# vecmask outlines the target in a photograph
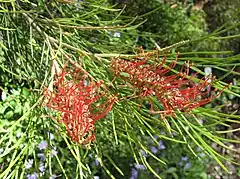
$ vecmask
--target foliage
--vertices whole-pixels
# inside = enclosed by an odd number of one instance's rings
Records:
[[[143,28],[145,14],[139,17],[126,16],[122,15],[123,10],[115,8],[105,0],[73,1],[63,1],[7,1],[1,2],[0,53],[1,90],[0,113],[0,178],[92,178],[97,175],[103,178],[136,178],[137,173],[140,178],[152,177],[161,178],[171,177],[200,178],[206,178],[205,162],[215,162],[224,169],[226,161],[236,164],[236,150],[229,147],[229,143],[238,143],[240,141],[228,138],[223,134],[234,132],[227,129],[222,131],[219,127],[227,127],[239,123],[239,117],[236,112],[224,113],[219,111],[228,101],[218,96],[212,100],[208,106],[200,107],[186,113],[177,108],[174,115],[162,117],[158,114],[151,114],[149,100],[141,97],[131,98],[134,93],[134,88],[129,87],[130,82],[118,79],[111,69],[112,58],[120,58],[127,61],[143,60],[136,48],[139,44],[139,34],[143,34],[146,53],[154,53],[149,58],[149,64],[159,64],[165,56],[164,69],[170,69],[170,75],[178,74],[185,61],[190,60],[196,64],[191,67],[185,77],[198,84],[206,75],[200,68],[207,66],[217,69],[226,74],[219,79],[212,79],[212,86],[220,91],[224,91],[223,96],[231,95],[239,97],[239,86],[230,86],[222,81],[227,76],[231,74],[239,75],[240,73],[225,69],[226,66],[240,66],[235,62],[239,55],[232,56],[231,51],[214,51],[210,49],[203,51],[197,51],[195,46],[189,53],[186,49],[179,54],[176,68],[171,68],[171,63],[175,58],[180,46],[195,44],[217,38],[236,25],[229,22],[218,28],[212,34],[208,34],[200,28],[201,21],[195,26],[183,13],[183,8],[177,6],[176,11],[167,5],[160,6],[170,22],[174,22],[174,18],[178,15],[184,25],[189,27],[182,33],[174,34],[176,29],[183,29],[178,24],[173,26],[166,26],[161,33],[162,37],[160,41],[156,41],[155,37],[159,37],[160,32],[156,26],[154,34]],[[110,110],[106,109],[108,115],[95,123],[96,140],[88,146],[73,142],[64,125],[55,118],[61,118],[64,107],[52,110],[44,105],[44,89],[57,89],[55,82],[59,73],[69,61],[73,67],[82,70],[92,83],[102,81],[101,89],[106,95],[119,97]],[[72,88],[64,88],[70,90],[77,84],[86,90],[92,86],[84,85],[84,81],[67,75],[68,83]],[[229,151],[232,155],[224,155],[211,146],[212,142]],[[159,109],[163,108],[162,102],[151,96],[154,108]],[[158,49],[158,55],[150,49],[161,41],[164,48]],[[199,34],[189,41],[179,42],[186,39],[199,28]],[[147,13],[151,9],[144,9],[142,13]],[[196,73],[193,79],[189,73]],[[94,111],[99,108],[96,102]],[[163,7],[167,8],[170,12],[164,11]],[[68,97],[60,99],[72,100]],[[74,79],[74,85],[69,82]],[[221,57],[224,53],[225,58]]]
[[[240,7],[240,2],[236,0],[229,1],[225,0],[221,1],[219,0],[215,0],[213,1],[209,1],[204,8],[205,12],[207,13],[208,25],[210,30],[213,31],[222,24],[227,21],[231,21],[231,24],[237,24],[240,22],[237,20],[233,20],[232,17],[236,15],[238,13],[237,17],[240,18],[240,16],[238,12],[238,10]],[[239,52],[239,37],[234,35],[239,33],[240,31],[239,27],[237,25],[236,27],[232,29],[225,32],[224,35],[227,36],[233,36],[230,38],[226,38],[221,41],[221,48],[222,50],[229,49],[233,50],[237,55]]]
[[[207,35],[207,25],[205,21],[205,13],[202,11],[197,11],[191,10],[191,2],[184,6],[183,3],[177,2],[173,2],[167,1],[167,3],[163,3],[162,1],[132,0],[128,1],[113,1],[116,2],[121,2],[120,5],[121,8],[125,7],[124,15],[130,16],[134,16],[138,17],[139,21],[147,21],[137,28],[141,31],[138,37],[138,44],[148,48],[155,48],[157,43],[161,48],[185,40],[194,40]],[[208,41],[200,42],[192,44],[191,47],[185,46],[180,49],[196,51],[197,50],[208,50],[209,48],[213,50],[219,50],[219,46],[218,42],[209,39]],[[153,32],[153,36],[149,35]],[[155,46],[152,42],[156,42]],[[149,40],[149,36],[152,38]]]

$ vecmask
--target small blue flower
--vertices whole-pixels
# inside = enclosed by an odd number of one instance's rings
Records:
[[[179,166],[183,166],[183,162],[182,161],[178,163]]]
[[[39,170],[40,172],[44,172],[45,168],[44,163],[40,163]]]
[[[35,171],[33,174],[29,174],[27,175],[27,179],[37,179],[38,177],[37,173]]]
[[[100,177],[98,176],[94,176],[94,179],[100,179]]]
[[[48,146],[48,142],[46,141],[41,141],[38,146],[39,149],[41,150],[45,150]]]
[[[152,148],[151,146],[151,149],[152,153],[156,154],[158,151],[158,149],[157,148],[153,146]]]
[[[99,162],[97,158],[95,160],[95,165],[98,166],[99,166]]]
[[[25,163],[25,167],[26,169],[30,169],[32,167],[33,163],[33,159],[28,159]]]
[[[182,156],[181,160],[183,161],[187,161],[188,159],[188,157],[186,156]]]
[[[137,179],[138,173],[138,171],[134,168],[132,168],[131,177],[130,179]]]
[[[166,148],[162,141],[160,139],[158,148],[162,150],[164,150]]]
[[[141,170],[145,170],[146,168],[144,165],[140,164],[134,164],[135,168]]]
[[[187,164],[186,162],[185,169],[187,170],[191,167],[191,163],[189,161]]]

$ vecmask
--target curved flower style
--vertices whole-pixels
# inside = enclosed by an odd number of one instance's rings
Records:
[[[196,83],[193,82],[193,78],[197,75],[194,75],[189,78],[189,66],[183,66],[179,73],[175,74],[168,75],[169,72],[174,68],[176,64],[176,60],[171,63],[167,68],[165,65],[166,56],[160,64],[148,64],[148,59],[145,55],[141,60],[134,59],[131,61],[123,60],[125,59],[116,58],[112,60],[112,69],[116,76],[120,76],[124,80],[131,84],[133,87],[138,89],[138,94],[141,98],[145,96],[145,97],[156,96],[158,100],[163,104],[164,110],[162,111],[154,111],[152,103],[150,99],[149,100],[151,107],[151,112],[161,114],[163,118],[167,115],[173,115],[177,110],[188,111],[200,106],[206,104],[212,100],[212,94],[209,98],[201,99],[201,96],[204,95],[206,87],[210,85],[211,86],[213,79],[206,78]]]
[[[71,136],[72,140],[81,144],[86,145],[95,140],[95,129],[94,125],[96,121],[104,117],[111,109],[113,104],[116,100],[116,97],[112,98],[103,99],[104,94],[99,92],[100,87],[103,82],[102,81],[96,82],[88,81],[87,76],[79,69],[66,71],[66,64],[65,66],[57,77],[56,81],[54,84],[54,89],[52,90],[47,89],[44,94],[46,99],[45,105],[50,108],[60,112],[62,118],[57,120],[62,123],[66,126],[66,128],[69,136]]]

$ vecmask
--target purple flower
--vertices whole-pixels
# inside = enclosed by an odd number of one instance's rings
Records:
[[[98,176],[94,176],[94,179],[100,179],[100,177]]]
[[[39,170],[40,172],[44,172],[45,168],[44,163],[40,163]]]
[[[179,166],[183,166],[183,162],[182,161],[178,163]]]
[[[132,174],[130,179],[136,179],[138,175],[138,171],[134,168],[132,168],[132,170],[131,174]]]
[[[27,179],[37,179],[38,177],[37,173],[35,171],[33,174],[29,174],[27,175]]]
[[[33,159],[28,159],[25,163],[25,167],[26,169],[30,169],[32,167],[33,163]]]
[[[191,167],[191,163],[187,162],[189,163],[186,163],[185,168],[187,170]]]
[[[186,156],[182,156],[181,160],[183,161],[187,161],[188,159],[188,157]]]
[[[99,166],[99,162],[98,159],[95,159],[95,165],[98,166]]]
[[[158,151],[158,149],[157,148],[153,146],[152,148],[151,146],[151,149],[152,153],[156,154]]]
[[[164,150],[166,148],[162,141],[160,139],[158,148],[162,150]]]
[[[46,156],[42,153],[38,153],[37,156],[41,159],[39,160],[45,161],[46,160]]]
[[[134,164],[135,168],[141,170],[145,170],[147,168],[143,165],[139,164]]]
[[[39,143],[38,148],[41,150],[45,150],[48,146],[48,142],[47,141],[43,141]]]

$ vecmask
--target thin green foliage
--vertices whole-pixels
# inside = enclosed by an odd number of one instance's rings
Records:
[[[145,32],[140,34],[138,28],[147,21],[139,21],[137,20],[147,17],[158,10],[157,8],[139,17],[130,17],[123,16],[124,9],[118,9],[104,1],[76,2],[66,4],[55,1],[47,3],[40,1],[36,3],[20,1],[21,3],[10,1],[1,2],[1,11],[0,18],[1,22],[0,33],[1,40],[0,45],[1,71],[6,77],[5,82],[15,83],[22,93],[24,86],[32,90],[26,97],[22,94],[18,97],[24,99],[32,98],[32,101],[22,101],[18,104],[29,108],[19,115],[13,115],[6,119],[8,106],[4,107],[7,103],[1,101],[2,118],[9,124],[8,128],[1,122],[1,132],[0,147],[4,147],[4,152],[0,154],[0,158],[7,159],[8,164],[0,174],[0,178],[25,178],[30,170],[25,166],[30,158],[35,160],[33,166],[37,169],[40,165],[40,160],[37,156],[37,152],[45,153],[46,157],[46,166],[51,177],[55,172],[65,178],[91,178],[100,170],[103,177],[117,178],[121,176],[128,177],[129,173],[124,165],[130,165],[125,163],[121,164],[116,156],[123,160],[130,157],[129,162],[144,165],[154,177],[161,178],[155,167],[150,164],[155,163],[161,168],[170,163],[158,153],[154,153],[148,146],[159,146],[159,140],[184,146],[197,158],[196,147],[200,147],[202,151],[213,158],[224,170],[228,170],[225,166],[225,161],[229,161],[237,165],[233,158],[220,154],[211,147],[211,143],[217,144],[222,148],[236,152],[236,150],[229,147],[227,143],[239,143],[239,141],[226,138],[223,134],[240,131],[236,129],[214,130],[219,126],[229,127],[231,123],[239,123],[237,114],[228,114],[217,112],[215,108],[198,108],[189,113],[178,111],[175,116],[163,118],[159,115],[149,114],[148,99],[127,98],[136,92],[120,79],[112,80],[115,78],[110,68],[112,58],[117,57],[131,60],[139,52],[135,52],[137,44],[134,40],[140,36],[148,39],[159,51],[158,59],[149,59],[150,63],[161,62],[163,56],[167,56],[167,64],[175,59],[176,51],[180,48],[205,40],[214,39],[221,40],[239,37],[239,34],[228,36],[220,36],[233,28],[239,27],[239,23],[229,26],[225,24],[212,33],[201,38],[190,40],[185,39],[172,45],[161,48],[154,38],[158,35]],[[61,69],[67,61],[75,68],[80,66],[96,81],[103,80],[105,84],[101,89],[113,96],[117,94],[119,99],[115,104],[111,111],[104,119],[97,121],[96,126],[96,142],[88,147],[73,143],[66,133],[66,129],[55,119],[61,115],[42,105],[43,99],[42,95],[54,80],[54,76],[51,70],[54,59]],[[239,67],[238,59],[240,55],[232,55],[232,51],[214,51],[209,48],[209,51],[189,52],[181,52],[177,62],[178,67],[186,61],[190,60],[196,64],[190,68],[201,75],[205,75],[202,67],[209,66],[224,72],[222,76],[214,81],[213,86],[220,91],[224,89],[224,94],[239,97],[239,86],[224,88],[227,84],[222,81],[230,75],[240,75],[233,69]],[[41,140],[47,140],[48,146],[44,151],[37,147]],[[157,108],[161,108],[161,104],[154,97],[150,99]],[[16,143],[16,132],[19,127],[23,133]],[[89,165],[96,160],[99,161],[101,169]],[[54,133],[55,141],[50,140],[46,131]],[[52,156],[53,146],[57,146],[58,154]],[[201,81],[199,76],[192,81],[197,82]],[[198,123],[200,119],[206,120],[203,124]],[[172,70],[173,73],[178,73],[178,68]],[[117,88],[124,84],[126,88]],[[223,58],[219,55],[228,55]],[[29,5],[33,5],[33,11]],[[8,94],[8,99],[12,94]],[[224,68],[226,65],[229,69]]]

